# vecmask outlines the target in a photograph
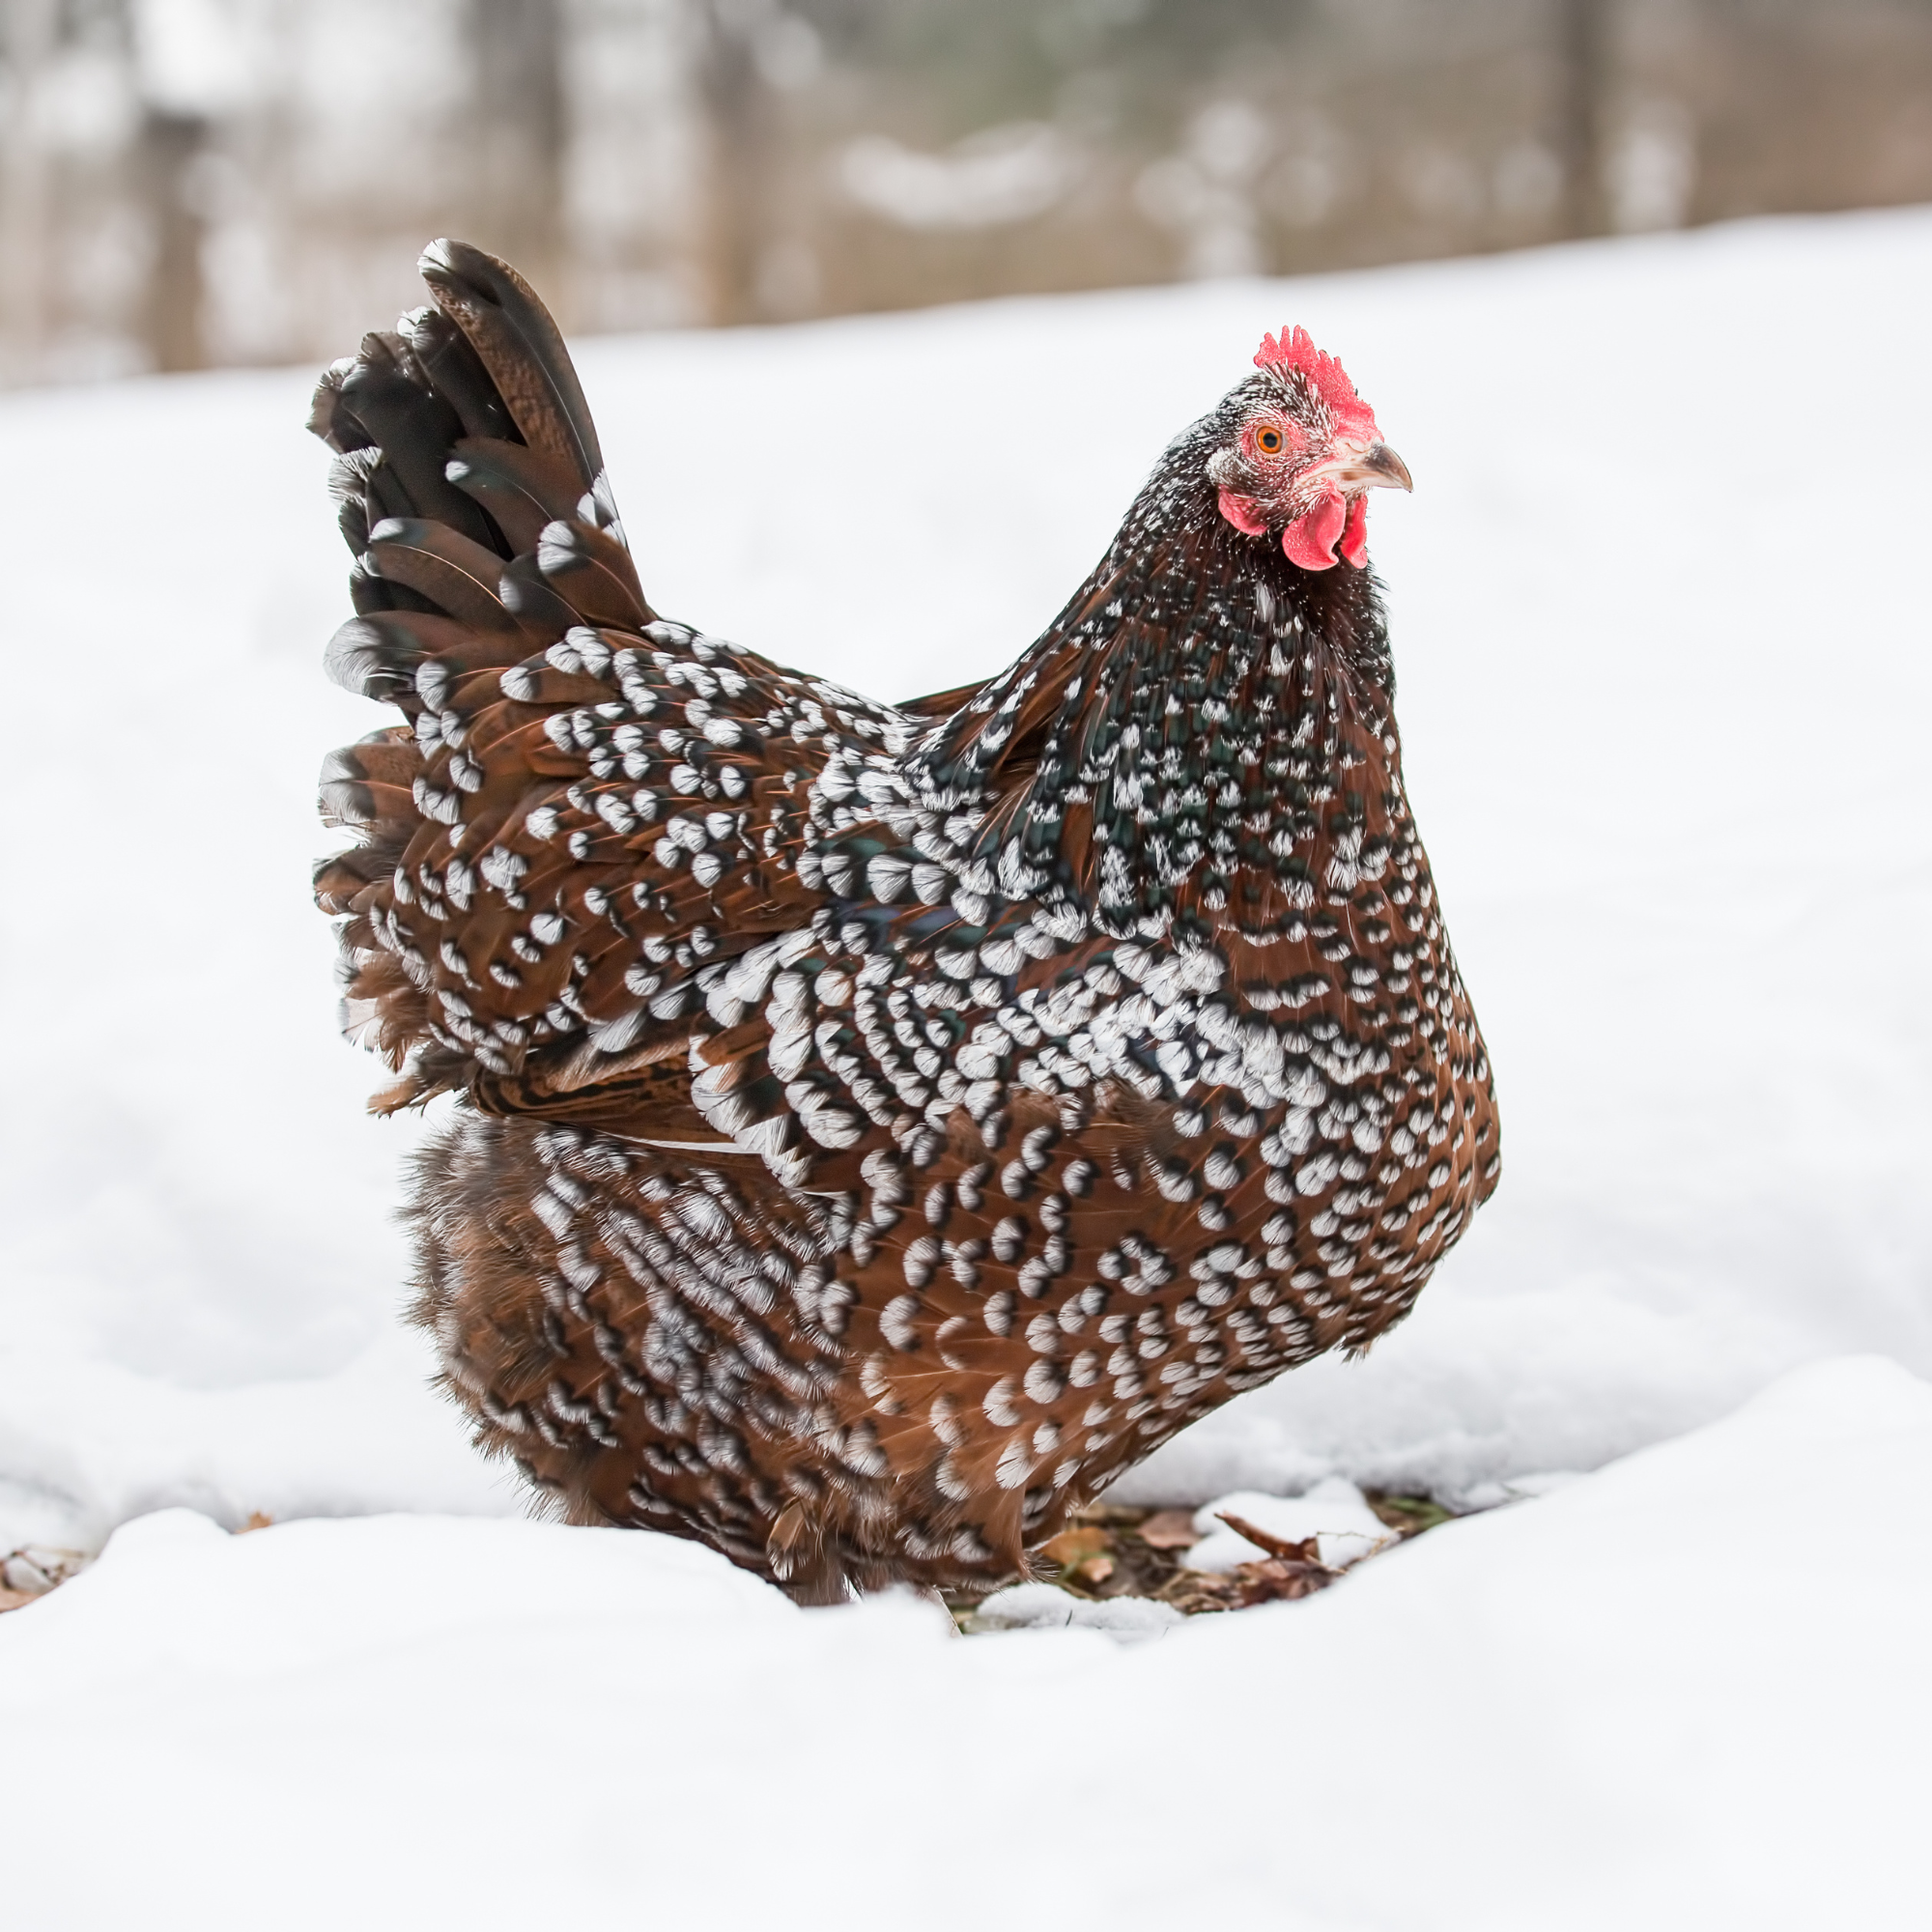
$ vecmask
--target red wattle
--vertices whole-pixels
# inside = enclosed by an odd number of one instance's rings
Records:
[[[1247,534],[1258,536],[1266,534],[1266,526],[1257,507],[1250,499],[1238,496],[1223,487],[1218,494],[1218,505],[1220,512],[1234,526]]]
[[[1366,562],[1366,513],[1367,497],[1364,494],[1356,496],[1349,507],[1346,526],[1341,541],[1341,554],[1350,565],[1358,569],[1364,567]]]
[[[1339,490],[1330,490],[1317,506],[1285,527],[1281,545],[1288,558],[1306,570],[1317,571],[1335,566],[1334,546],[1342,535],[1348,515],[1346,502]]]

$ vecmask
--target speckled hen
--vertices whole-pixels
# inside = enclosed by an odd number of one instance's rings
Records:
[[[469,246],[439,242],[421,264],[434,299],[324,377],[312,425],[332,446],[356,613],[329,646],[330,673],[405,716],[327,762],[324,810],[356,839],[318,868],[319,902],[343,920],[348,1027],[397,1069],[379,1110],[454,1095],[413,1176],[421,1321],[484,1448],[512,1458],[572,1520],[646,1526],[702,1540],[812,1603],[895,1581],[973,1591],[1006,1578],[1111,1478],[1216,1405],[1330,1349],[1362,1350],[1404,1314],[1499,1174],[1491,1075],[1403,788],[1384,617],[1365,558],[1366,491],[1409,479],[1338,363],[1297,331],[1264,341],[1252,373],[1167,449],[1098,564],[1044,634],[988,684],[891,705],[866,698],[656,613],[637,581],[580,386],[551,318],[514,271]]]

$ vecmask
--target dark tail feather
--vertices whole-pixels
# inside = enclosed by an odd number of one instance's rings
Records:
[[[329,484],[352,553],[353,617],[328,647],[327,670],[340,684],[397,706],[410,721],[332,754],[320,781],[325,817],[359,841],[321,862],[315,880],[319,902],[340,919],[350,1036],[370,1040],[409,1078],[381,1098],[384,1111],[492,1070],[508,1077],[512,1061],[465,1017],[493,1003],[531,1028],[564,981],[531,929],[523,952],[498,959],[506,914],[538,908],[560,924],[564,877],[586,854],[546,854],[543,832],[515,851],[485,842],[458,857],[458,836],[484,823],[464,801],[493,785],[487,811],[493,840],[583,769],[558,715],[606,695],[608,686],[570,674],[581,648],[611,655],[589,626],[638,632],[654,620],[619,528],[583,396],[555,325],[516,272],[472,247],[442,241],[422,263],[436,299],[325,373],[309,424],[337,453]],[[557,875],[531,900],[509,884],[487,911],[473,896],[512,859],[521,871],[548,857]],[[431,914],[409,910],[417,895],[446,888]],[[428,916],[442,946],[410,937]],[[491,962],[488,981],[472,977],[469,953]]]
[[[468,337],[527,444],[568,462],[587,493],[603,473],[603,458],[586,402],[559,331],[540,300],[513,269],[471,245],[443,238],[432,243],[420,259],[419,270],[440,305]]]
[[[423,372],[460,415],[466,437],[516,440],[516,424],[483,363],[458,327],[437,307],[425,304],[400,319],[402,327]]]
[[[346,429],[351,418],[383,451],[392,494],[383,507],[392,516],[431,519],[446,525],[478,544],[495,547],[500,537],[478,503],[449,483],[445,471],[452,444],[463,437],[466,428],[458,412],[432,384],[406,342],[392,334],[370,334],[336,392],[335,416],[338,429]]]
[[[526,445],[497,439],[470,438],[458,442],[447,472],[453,483],[485,506],[518,553],[535,552],[544,528],[556,520],[574,518],[582,492],[576,484],[574,470]]]

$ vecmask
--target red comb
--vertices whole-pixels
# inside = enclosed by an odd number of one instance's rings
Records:
[[[1317,349],[1304,328],[1283,327],[1278,337],[1265,334],[1254,357],[1255,366],[1300,372],[1339,427],[1354,428],[1371,436],[1378,434],[1373,412],[1358,395],[1338,359]]]

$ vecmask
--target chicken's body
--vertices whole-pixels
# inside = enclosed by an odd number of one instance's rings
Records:
[[[953,708],[878,705],[655,616],[637,588],[574,376],[543,311],[491,258],[442,243],[425,262],[439,303],[325,383],[316,425],[339,449],[359,611],[330,655],[339,678],[402,704],[412,722],[336,756],[325,799],[366,841],[322,867],[322,902],[347,914],[351,1018],[409,1072],[388,1105],[454,1089],[455,1113],[420,1156],[414,1200],[424,1321],[485,1447],[509,1454],[578,1520],[653,1526],[702,1539],[810,1602],[895,1580],[977,1590],[1006,1577],[1112,1476],[1222,1401],[1332,1347],[1362,1348],[1403,1315],[1498,1172],[1491,1080],[1403,792],[1382,615],[1365,569],[1306,567],[1264,538],[1218,413],[1176,440],[1094,573],[1020,662]],[[1332,543],[1359,562],[1360,522],[1333,485]],[[1321,506],[1281,536],[1304,551]]]

